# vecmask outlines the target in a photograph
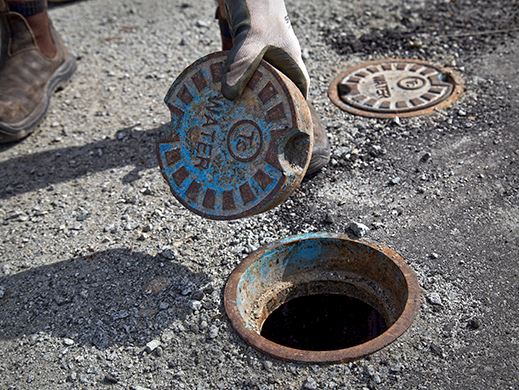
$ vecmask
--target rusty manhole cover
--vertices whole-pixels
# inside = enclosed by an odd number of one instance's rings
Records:
[[[288,238],[268,245],[251,254],[233,271],[225,287],[224,302],[226,312],[235,330],[250,344],[261,351],[281,359],[310,362],[343,362],[360,358],[387,346],[405,332],[411,324],[419,308],[420,292],[416,276],[400,255],[390,248],[352,240],[345,235],[322,233],[314,233]]]
[[[226,52],[218,52],[200,59],[185,69],[172,85],[165,99],[171,113],[171,122],[167,136],[158,143],[159,164],[163,175],[175,197],[187,208],[204,217],[214,219],[234,219],[249,216],[269,210],[282,202],[295,190],[303,178],[309,163],[313,142],[313,135],[310,111],[302,94],[290,80],[266,62],[262,61],[241,97],[233,101],[226,99],[220,92],[223,69],[227,56]]]
[[[383,60],[365,62],[347,69],[334,79],[331,84],[328,93],[332,102],[345,111],[359,115],[380,118],[407,117],[431,114],[435,110],[447,107],[462,94],[463,83],[459,75],[452,71],[424,61],[404,59],[387,59]]]

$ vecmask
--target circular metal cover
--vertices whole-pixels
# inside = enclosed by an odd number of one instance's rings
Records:
[[[420,60],[396,59],[383,60],[366,62],[348,69],[343,72],[332,81],[329,90],[329,97],[337,106],[346,111],[363,116],[383,118],[406,117],[430,114],[436,109],[445,108],[460,96],[463,88],[461,78],[452,71]]]
[[[176,198],[186,207],[199,215],[213,219],[233,219],[253,215],[267,210],[281,203],[301,182],[309,163],[313,141],[312,126],[310,112],[303,96],[291,81],[267,63],[262,61],[241,97],[233,101],[226,99],[220,92],[224,66],[227,56],[224,51],[206,56],[188,67],[175,81],[167,94],[165,101],[171,112],[171,124],[167,138],[158,143],[159,161],[162,173]]]

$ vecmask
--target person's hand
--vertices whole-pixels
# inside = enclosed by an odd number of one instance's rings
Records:
[[[308,92],[309,80],[308,73],[301,56],[301,48],[290,23],[285,5],[283,0],[221,0],[220,3],[224,3],[223,13],[232,37],[232,47],[229,53],[222,85],[222,94],[229,99],[234,99],[241,95],[245,87],[263,58],[291,79],[306,97]]]

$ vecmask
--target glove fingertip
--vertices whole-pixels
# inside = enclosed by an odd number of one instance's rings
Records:
[[[233,86],[229,85],[225,80],[222,84],[221,91],[224,97],[230,100],[234,100],[239,96],[240,96],[242,91],[237,87],[237,85]]]

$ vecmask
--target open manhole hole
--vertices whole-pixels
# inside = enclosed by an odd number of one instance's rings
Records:
[[[448,107],[452,102],[458,99],[463,90],[463,83],[461,77],[453,71],[421,60],[401,59],[387,59],[383,60],[365,62],[347,69],[336,77],[330,85],[328,93],[333,103],[343,110],[358,115],[380,118],[409,117],[430,114],[436,110]]]
[[[279,241],[262,248],[247,257],[232,273],[225,288],[224,300],[226,311],[235,330],[250,344],[259,350],[280,359],[311,362],[331,362],[350,361],[367,355],[387,346],[407,330],[417,313],[420,296],[418,282],[413,272],[400,255],[390,248],[352,240],[344,235],[318,233],[298,236]]]

